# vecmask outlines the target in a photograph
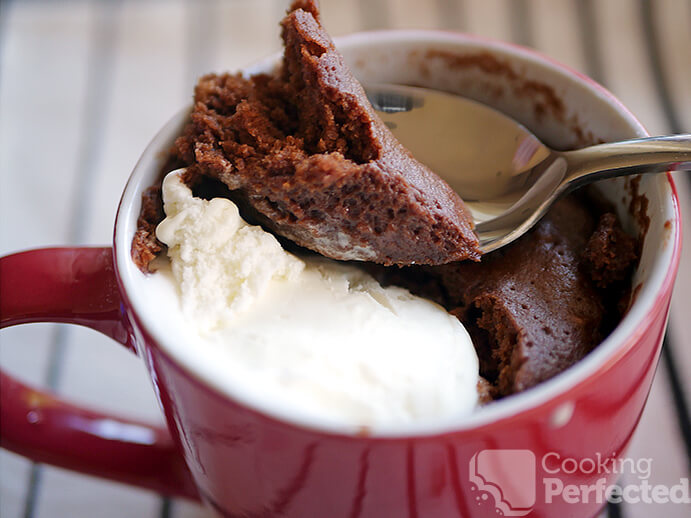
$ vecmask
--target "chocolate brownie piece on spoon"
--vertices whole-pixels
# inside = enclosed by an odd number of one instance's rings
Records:
[[[282,66],[275,73],[245,77],[238,75],[209,75],[202,78],[195,91],[195,103],[190,123],[176,144],[177,154],[189,168],[190,175],[213,176],[227,185],[241,201],[251,207],[264,225],[283,237],[332,259],[370,261],[388,265],[439,264],[466,259],[479,260],[480,254],[471,216],[457,194],[399,143],[374,112],[360,83],[355,79],[321,24],[315,1],[295,1],[281,25],[285,49]]]

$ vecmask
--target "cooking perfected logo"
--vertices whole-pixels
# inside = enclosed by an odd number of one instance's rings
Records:
[[[536,491],[536,458],[533,452],[528,450],[510,450],[483,450],[475,454],[471,459],[469,465],[469,478],[471,483],[475,485],[475,498],[479,504],[493,497],[495,508],[506,517],[518,517],[527,515],[532,509],[535,503]]]
[[[560,501],[566,504],[596,503],[601,505],[608,501],[612,503],[677,504],[687,505],[691,503],[688,478],[680,478],[678,485],[653,485],[649,482],[652,472],[652,459],[619,457],[614,453],[607,456],[597,453],[592,457],[576,458],[566,457],[556,452],[545,453],[539,460],[540,478],[537,471],[538,460],[532,451],[512,449],[490,449],[477,452],[469,461],[469,477],[477,506],[493,507],[497,514],[507,517],[519,517],[529,515],[537,501],[549,504]],[[574,473],[592,482],[588,484],[570,484],[564,482],[573,480]],[[619,478],[620,482],[615,484],[607,483],[614,478]]]

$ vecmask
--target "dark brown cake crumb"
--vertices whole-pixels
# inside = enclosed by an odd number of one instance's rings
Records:
[[[533,230],[512,244],[485,256],[481,263],[460,262],[436,267],[406,268],[374,268],[373,273],[382,283],[402,285],[418,295],[430,298],[441,304],[461,320],[471,335],[479,357],[481,374],[491,385],[491,395],[496,398],[522,391],[558,374],[588,354],[612,329],[621,316],[617,302],[627,290],[631,266],[636,258],[632,238],[625,234],[615,216],[608,212],[597,215],[609,208],[578,195],[573,195],[559,201]],[[621,280],[601,290],[603,280]]]
[[[458,263],[437,268],[435,272],[448,295],[448,303],[457,306],[455,312],[472,331],[479,351],[483,372],[492,380],[499,395],[506,395],[524,390],[552,377],[585,356],[600,340],[603,307],[590,279],[580,266],[580,257],[587,238],[593,230],[593,218],[585,207],[572,197],[558,202],[532,232],[512,245],[486,256],[481,264]]]
[[[177,141],[175,151],[193,173],[215,177],[227,184],[237,198],[253,207],[262,224],[278,234],[327,257],[342,260],[371,261],[386,264],[441,264],[468,258],[477,260],[480,255],[471,217],[456,193],[441,179],[416,160],[396,140],[373,111],[360,84],[355,80],[320,23],[315,2],[296,2],[281,24],[285,50],[283,66],[278,74],[244,78],[239,75],[203,76],[196,88],[194,109],[184,135]]]
[[[597,287],[603,289],[627,279],[637,258],[635,239],[627,235],[623,230],[618,220],[614,214],[608,212],[601,216],[597,228],[587,243],[583,255],[584,265]]]
[[[156,239],[155,230],[157,225],[164,217],[163,205],[160,185],[155,185],[146,189],[142,195],[142,204],[139,216],[137,222],[137,229],[133,238],[131,256],[136,266],[143,271],[148,271],[150,263],[162,249],[163,245]]]

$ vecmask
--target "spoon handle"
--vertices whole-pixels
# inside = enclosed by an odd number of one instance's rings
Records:
[[[618,176],[635,174],[663,172],[673,170],[691,170],[691,133],[675,135],[641,138],[611,143],[600,144],[573,151],[562,152],[561,156],[566,160],[568,173],[566,181],[571,187],[575,187],[598,180]]]

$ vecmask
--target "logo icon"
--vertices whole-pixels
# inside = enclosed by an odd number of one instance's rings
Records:
[[[469,462],[469,479],[477,488],[477,494],[476,498],[478,502],[485,501],[491,496],[494,501],[495,509],[507,517],[517,517],[524,516],[530,513],[535,503],[536,495],[536,459],[534,453],[528,450],[498,450],[483,450],[475,454]]]

